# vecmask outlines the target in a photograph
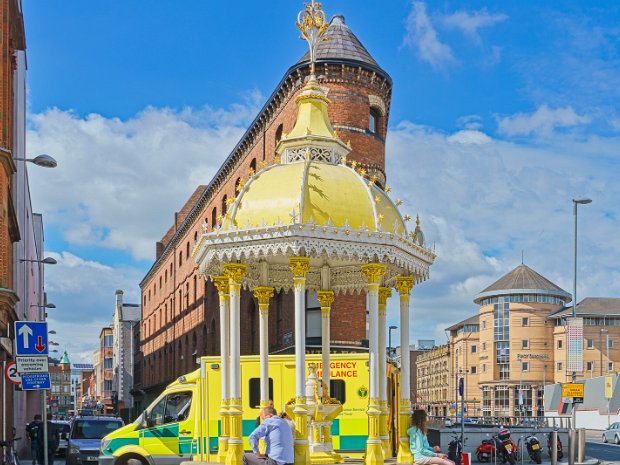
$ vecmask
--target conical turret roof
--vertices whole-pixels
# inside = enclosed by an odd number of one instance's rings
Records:
[[[344,16],[340,15],[336,15],[331,20],[325,34],[326,40],[319,43],[316,53],[316,58],[317,62],[334,60],[343,61],[359,62],[380,70],[385,73],[356,36],[346,24]],[[310,61],[310,55],[307,51],[298,62],[298,64]]]
[[[525,264],[521,264],[489,286],[476,296],[474,302],[479,303],[483,298],[509,294],[517,294],[524,293],[550,295],[564,298],[568,303],[571,299],[571,295],[552,282],[529,267]]]
[[[60,359],[59,364],[65,364],[70,365],[70,360],[69,360],[67,352],[65,351],[63,354],[62,358]]]

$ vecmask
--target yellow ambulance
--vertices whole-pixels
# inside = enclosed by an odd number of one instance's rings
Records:
[[[174,381],[164,391],[135,421],[106,436],[102,441],[98,465],[176,465],[198,454],[208,461],[217,461],[218,438],[220,431],[221,368],[219,357],[201,357],[201,368]],[[331,430],[334,448],[344,457],[359,457],[365,448],[368,431],[368,423],[366,413],[368,401],[368,353],[331,354],[330,369],[331,380],[330,395],[342,403],[343,411],[333,422]],[[260,408],[260,389],[259,356],[241,356],[241,382],[243,413],[243,435],[245,447],[249,451],[248,437],[255,427]],[[269,355],[269,395],[278,411],[295,396],[295,364],[294,355]],[[393,366],[388,364],[388,400],[391,416],[396,414],[397,373]],[[321,378],[321,354],[306,356],[306,364],[314,363],[317,367],[317,377]],[[398,440],[390,430],[392,446]],[[396,424],[392,418],[388,424]]]

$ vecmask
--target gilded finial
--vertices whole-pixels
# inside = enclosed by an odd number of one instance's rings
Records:
[[[358,163],[356,163],[358,162],[354,160],[351,162],[351,166],[354,170],[356,168]]]
[[[249,176],[249,177],[253,177],[255,173],[255,172],[254,168],[250,167],[248,172]]]
[[[391,187],[387,185],[386,185],[384,190],[387,194],[388,193],[391,191]]]
[[[265,168],[267,165],[266,161],[264,160],[259,163],[260,168]]]
[[[279,155],[274,157],[274,162],[275,164],[279,164],[281,162],[281,158]]]
[[[325,14],[322,10],[321,3],[317,3],[313,0],[309,3],[305,3],[305,10],[299,12],[296,24],[302,35],[302,39],[307,41],[309,48],[311,70],[310,71],[311,76],[315,76],[316,50],[320,42],[327,39],[323,37],[328,27],[326,20]]]
[[[226,205],[228,206],[232,205],[235,201],[235,198],[231,197],[226,199]]]
[[[344,156],[342,157],[341,158],[341,164],[346,165],[347,163],[347,158],[348,157]]]
[[[411,216],[407,214],[406,214],[403,219],[407,222],[411,220]]]
[[[419,215],[420,214],[416,215],[416,227],[420,227],[420,220]]]
[[[245,184],[245,181],[242,179],[240,179],[237,184],[236,189],[237,193],[241,192]]]
[[[397,199],[395,202],[396,207],[397,206],[399,206],[404,202],[401,199]]]

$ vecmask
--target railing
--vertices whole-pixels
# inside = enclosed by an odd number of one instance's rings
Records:
[[[566,429],[570,428],[571,422],[571,417],[553,417],[549,416],[545,417],[537,416],[492,416],[466,417],[464,422],[466,427],[527,427],[562,429]],[[437,428],[449,427],[457,425],[460,425],[460,418],[437,416],[429,416],[429,426]]]

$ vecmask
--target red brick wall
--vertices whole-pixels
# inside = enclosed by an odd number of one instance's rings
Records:
[[[181,237],[173,238],[176,231],[184,228],[179,222],[172,226],[161,241],[166,249],[141,284],[143,311],[141,350],[143,354],[143,388],[164,384],[172,379],[197,367],[191,352],[197,351],[197,355],[219,355],[219,300],[213,285],[196,276],[197,266],[186,252],[194,247],[194,239],[200,235],[204,221],[213,229],[211,218],[214,206],[220,216],[223,197],[234,198],[237,178],[248,179],[248,172],[253,159],[259,171],[263,160],[267,165],[274,162],[277,130],[281,124],[284,133],[291,132],[295,122],[297,109],[294,99],[301,87],[306,70],[292,73],[284,82],[280,91],[262,114],[246,139],[245,150],[197,215],[187,219],[191,222]],[[352,152],[349,159],[374,166],[384,173],[385,157],[385,139],[392,86],[383,78],[374,73],[360,68],[341,65],[322,65],[318,71],[321,82],[328,87],[330,100],[329,115],[334,126],[342,140],[351,142]],[[332,340],[358,342],[366,338],[365,295],[360,295],[337,296],[333,306],[331,330]],[[270,351],[284,349],[283,336],[294,332],[293,293],[276,295],[270,304],[269,317]],[[243,291],[241,298],[241,354],[258,353],[258,307],[249,291]],[[385,112],[378,122],[377,135],[368,132],[370,106],[369,95],[373,95],[383,100]],[[183,219],[198,201],[198,188],[182,209]]]

